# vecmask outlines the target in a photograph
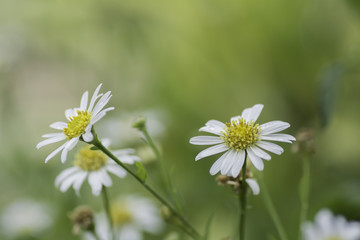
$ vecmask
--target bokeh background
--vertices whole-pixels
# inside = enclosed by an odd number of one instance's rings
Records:
[[[62,165],[58,156],[45,165],[43,160],[55,146],[45,147],[37,152],[35,147],[43,134],[50,132],[49,123],[65,120],[64,110],[79,105],[81,94],[86,90],[93,91],[99,83],[103,83],[103,91],[111,89],[113,96],[110,105],[117,107],[97,127],[99,136],[113,138],[115,148],[132,147],[141,148],[145,145],[131,128],[132,123],[139,114],[154,122],[149,127],[162,151],[166,166],[183,199],[188,217],[199,231],[203,231],[210,215],[214,214],[210,235],[217,240],[232,235],[236,219],[237,200],[230,189],[220,187],[208,172],[216,156],[195,162],[194,157],[203,148],[190,145],[188,141],[207,120],[214,119],[225,121],[240,113],[245,108],[262,102],[265,106],[258,122],[282,120],[292,124],[286,132],[294,135],[304,126],[314,131],[316,152],[311,158],[311,187],[309,221],[320,208],[326,207],[353,220],[360,220],[360,151],[358,139],[360,116],[360,3],[355,0],[278,0],[268,1],[238,0],[218,1],[212,0],[154,1],[80,0],[76,1],[14,0],[2,0],[0,6],[0,211],[15,200],[28,198],[51,205],[54,223],[39,239],[79,239],[72,235],[68,213],[78,205],[87,204],[99,212],[102,208],[101,198],[91,196],[88,184],[83,185],[80,198],[72,190],[62,193],[54,187],[54,179],[61,170],[70,165],[76,150],[72,151],[66,166]],[[293,153],[289,144],[281,144],[285,149],[284,154],[265,163],[264,179],[291,239],[296,239],[300,205],[298,187],[302,172],[301,156]],[[248,213],[247,231],[248,239],[267,239],[278,234],[267,212],[261,195],[250,197],[251,208]],[[131,177],[124,180],[113,179],[114,184],[109,193],[111,197],[134,193],[149,196]],[[150,161],[144,163],[148,171],[149,182],[156,185],[159,173],[156,162]],[[168,227],[162,236],[146,236],[146,239],[161,239],[175,228]],[[8,239],[1,231],[0,239]]]

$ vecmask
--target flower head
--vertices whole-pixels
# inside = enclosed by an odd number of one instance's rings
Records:
[[[96,89],[88,106],[88,90],[82,96],[79,108],[73,108],[65,110],[65,115],[68,121],[69,122],[56,122],[50,125],[51,128],[62,131],[59,133],[52,133],[41,136],[48,139],[44,140],[37,144],[38,149],[46,145],[66,140],[66,142],[48,155],[44,162],[46,162],[52,158],[61,151],[61,160],[64,164],[66,160],[68,152],[73,149],[80,140],[84,140],[86,142],[91,142],[93,139],[93,135],[91,131],[93,125],[105,116],[107,112],[114,109],[114,107],[103,109],[112,96],[110,90],[104,94],[98,94],[102,84],[100,84]],[[96,100],[100,97],[99,101]]]
[[[43,232],[51,226],[53,222],[50,212],[47,205],[32,200],[22,199],[24,200],[19,200],[12,203],[7,207],[5,208],[1,217],[1,226],[3,233],[12,238],[31,237],[29,236],[35,237]]]
[[[96,196],[100,194],[103,186],[108,187],[112,186],[112,181],[108,173],[109,172],[121,178],[126,177],[126,171],[103,153],[99,150],[91,150],[90,144],[79,150],[75,157],[74,166],[63,171],[58,175],[55,181],[55,185],[63,192],[67,191],[72,185],[78,196],[83,183],[88,177],[88,181],[92,189],[92,193]],[[132,164],[136,161],[140,160],[138,156],[134,155],[135,150],[131,149],[120,149],[112,152],[117,157],[124,163]],[[111,143],[105,139],[102,144],[107,147]]]
[[[329,209],[321,209],[315,217],[315,222],[313,223],[308,222],[303,225],[303,230],[304,240],[356,240],[360,239],[360,222],[349,222],[342,216],[334,216]]]
[[[164,224],[160,216],[159,211],[155,204],[149,199],[137,196],[128,196],[126,197],[121,197],[111,204],[110,208],[110,212],[114,226],[116,230],[117,239],[143,240],[143,231],[152,234],[159,234],[163,230]],[[100,239],[105,240],[110,239],[111,231],[107,221],[104,215],[97,215],[95,218],[96,232]],[[89,235],[86,239],[93,239]]]
[[[220,153],[225,152],[212,166],[210,170],[210,174],[214,175],[220,171],[222,175],[228,175],[234,177],[238,176],[243,166],[246,154],[255,168],[261,171],[265,167],[262,159],[269,160],[272,158],[265,150],[280,155],[283,151],[282,147],[267,141],[274,141],[291,143],[296,140],[293,136],[286,134],[277,134],[291,125],[281,121],[273,121],[260,125],[256,123],[264,105],[258,104],[246,109],[242,113],[242,115],[231,118],[229,122],[225,123],[215,120],[211,120],[206,123],[204,127],[200,128],[199,131],[211,133],[218,136],[197,136],[190,139],[190,143],[196,145],[215,145],[200,152],[195,159],[196,161],[209,156]]]

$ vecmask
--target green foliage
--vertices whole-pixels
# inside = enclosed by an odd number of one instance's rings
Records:
[[[144,182],[145,182],[147,177],[147,173],[144,166],[141,162],[136,162],[135,165],[136,163],[137,171],[137,176]]]

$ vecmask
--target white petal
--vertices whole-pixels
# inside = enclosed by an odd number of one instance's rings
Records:
[[[135,149],[131,148],[128,148],[124,149],[112,151],[113,154],[118,156],[122,155],[133,154],[136,152]]]
[[[93,139],[93,133],[92,135],[91,131],[89,131],[85,132],[82,136],[83,140],[86,142],[91,142]]]
[[[90,124],[93,125],[94,124],[104,117],[106,114],[105,112],[100,112],[100,113],[93,117],[91,120]]]
[[[224,140],[219,137],[211,136],[195,136],[197,137],[193,137],[190,139],[190,143],[196,145],[212,145],[225,142],[224,141]]]
[[[231,174],[235,179],[238,176],[243,166],[245,158],[245,151],[240,151],[238,152],[237,153],[237,159],[234,164],[231,170]]]
[[[262,171],[264,168],[264,164],[261,158],[256,155],[251,149],[248,149],[246,150],[249,156],[250,161],[251,161],[255,168],[259,170],[260,171]]]
[[[250,146],[251,150],[259,157],[266,160],[270,160],[271,158],[271,156],[267,153],[259,148],[255,146]]]
[[[211,127],[215,127],[220,129],[224,129],[225,128],[225,124],[217,120],[210,120],[204,125]]]
[[[201,132],[206,132],[218,135],[222,135],[222,131],[224,131],[224,129],[222,129],[215,127],[206,126],[202,127],[198,130]]]
[[[296,140],[293,136],[286,134],[271,134],[267,135],[260,135],[260,139],[263,140],[277,141],[282,142],[293,143],[290,141],[296,141]]]
[[[81,111],[85,111],[87,106],[88,100],[88,91],[85,91],[83,95],[82,96],[80,105],[80,109]]]
[[[114,156],[118,157],[121,162],[128,164],[134,164],[136,162],[141,160],[138,156],[134,155],[119,155],[121,156],[116,155]]]
[[[253,179],[248,179],[250,178],[246,179],[247,184],[248,184],[252,191],[254,195],[258,195],[260,193],[260,189],[258,183]]]
[[[103,95],[99,100],[95,106],[92,112],[92,113],[94,116],[101,111],[103,107],[107,104],[112,96],[111,93],[111,91],[109,91]]]
[[[64,148],[61,154],[61,162],[64,163],[66,162],[67,158],[68,150],[65,148]]]
[[[76,180],[78,176],[78,173],[76,173],[74,174],[69,176],[65,179],[64,180],[60,185],[60,190],[63,192],[67,191],[69,188]]]
[[[100,171],[99,169],[99,173],[101,177],[102,184],[107,187],[110,187],[112,185],[112,181],[109,175],[108,174],[105,169],[101,169]]]
[[[141,234],[139,230],[138,230],[133,226],[128,224],[122,227],[119,233],[119,238],[117,239],[132,240],[141,240],[143,239]]]
[[[210,174],[213,175],[217,174],[220,171],[223,164],[223,162],[226,158],[229,153],[229,151],[227,151],[227,152],[223,154],[220,158],[217,159],[210,169]]]
[[[242,118],[248,122],[253,121],[255,122],[258,118],[264,106],[261,104],[257,104],[253,106],[253,107],[245,109],[242,113]]]
[[[37,146],[37,150],[38,149],[46,145],[47,145],[61,141],[66,139],[66,137],[63,133],[61,136],[54,137],[44,140],[37,144],[36,148]]]
[[[290,128],[290,124],[286,122],[280,121],[273,121],[263,124],[260,126],[261,130],[259,133],[259,134],[264,135],[268,134],[273,133],[279,132],[288,128],[289,126]]]
[[[64,134],[62,133],[48,133],[50,134],[46,134],[42,135],[43,138],[47,138],[60,137],[64,136]]]
[[[260,141],[259,141],[255,144],[258,146],[266,150],[276,154],[279,155],[283,153],[284,151],[284,149],[276,144],[270,142]]]
[[[70,108],[70,109],[65,110],[65,115],[68,120],[71,121],[71,118],[77,115],[76,111],[74,109]]]
[[[213,146],[206,149],[200,152],[195,158],[196,162],[197,161],[208,156],[214,155],[218,153],[223,152],[229,149],[225,144],[219,144],[214,146]]]
[[[238,155],[236,150],[231,149],[230,151],[229,149],[229,153],[228,155],[224,161],[221,168],[221,174],[224,175],[229,175],[231,174],[231,170],[233,166],[237,160]]]
[[[79,170],[79,167],[75,166],[64,170],[56,177],[55,182],[55,186],[58,187],[61,182],[69,176],[73,174],[75,172]]]
[[[115,109],[115,107],[109,107],[105,109],[104,109],[97,114],[97,115],[103,113],[108,113],[106,112],[111,111]]]
[[[101,193],[102,187],[101,177],[98,173],[98,171],[94,171],[89,173],[88,181],[92,189],[92,191],[93,195],[97,196]]]
[[[121,167],[117,165],[113,165],[111,164],[110,166],[110,164],[106,166],[106,169],[111,173],[121,178],[124,178],[126,175],[126,171]]]
[[[79,137],[75,137],[75,138],[70,139],[65,146],[65,150],[66,148],[68,152],[69,151],[73,149],[79,141]]]
[[[101,93],[99,96],[98,93],[102,85],[102,82],[101,85],[100,83],[94,92],[88,108],[89,111],[92,112],[93,107],[97,98],[101,96]]]
[[[230,120],[231,122],[236,121],[238,121],[241,117],[239,114],[238,116],[232,117]]]
[[[45,162],[46,163],[57,154],[65,147],[66,143],[65,143],[59,147],[52,152],[46,157]]]
[[[81,194],[79,192],[82,185],[88,174],[88,172],[84,171],[83,171],[79,173],[77,179],[75,180],[73,184],[73,188],[78,196]]]
[[[67,124],[64,122],[55,122],[51,124],[50,127],[54,129],[61,130],[62,130],[67,127]]]

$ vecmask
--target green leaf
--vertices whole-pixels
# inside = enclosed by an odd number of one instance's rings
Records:
[[[89,149],[94,151],[99,150],[96,146],[95,146],[93,146]]]
[[[144,183],[147,177],[147,173],[142,163],[140,162],[136,162],[137,171],[137,175]]]
[[[272,235],[268,235],[267,238],[269,240],[277,240],[277,238],[276,237]]]

